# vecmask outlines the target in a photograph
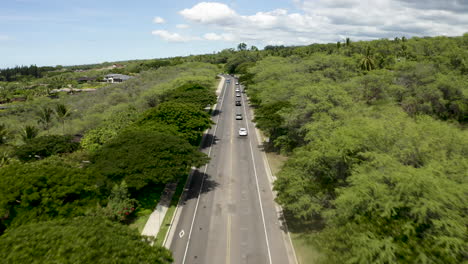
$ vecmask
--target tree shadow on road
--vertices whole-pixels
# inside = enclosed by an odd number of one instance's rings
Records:
[[[211,147],[211,146],[216,144],[219,139],[215,135],[211,134],[205,134],[200,146],[201,149],[205,149]]]
[[[199,194],[203,194],[212,191],[219,186],[219,183],[212,179],[211,176],[202,172],[198,170],[194,172],[190,185],[183,203],[185,204],[186,201],[193,199],[197,199]],[[203,184],[201,192],[200,191],[200,187],[203,180]]]

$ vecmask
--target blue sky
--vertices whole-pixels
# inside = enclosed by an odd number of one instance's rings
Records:
[[[354,0],[238,0],[206,2],[191,0],[175,0],[169,1],[151,0],[98,0],[1,0],[0,11],[0,68],[31,64],[44,65],[71,65],[135,59],[161,58],[182,55],[209,53],[236,46],[240,42],[261,47],[272,44],[297,45],[340,41],[346,37],[358,40],[407,36],[462,35],[468,28],[468,3],[464,0],[376,0],[372,1]]]

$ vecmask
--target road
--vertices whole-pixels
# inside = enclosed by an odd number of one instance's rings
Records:
[[[241,97],[235,97],[236,80],[232,77],[224,76],[231,81],[225,84],[219,98],[213,117],[216,124],[208,132],[202,146],[202,151],[212,157],[209,164],[195,171],[183,201],[180,205],[170,246],[176,263],[216,263],[238,264],[245,263],[279,263],[283,264],[294,263],[292,256],[292,250],[282,226],[277,207],[273,200],[273,195],[264,159],[260,151],[259,144],[245,94],[241,92]],[[242,137],[237,134],[240,127],[248,128],[248,136]],[[237,113],[243,114],[243,120],[234,120]],[[242,100],[242,106],[235,106],[235,98]]]

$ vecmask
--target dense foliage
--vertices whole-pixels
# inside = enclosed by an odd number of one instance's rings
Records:
[[[73,137],[67,135],[63,136],[59,135],[47,135],[34,138],[27,140],[26,144],[20,146],[16,148],[15,155],[22,161],[28,161],[40,159],[54,155],[64,153],[69,153],[74,151],[78,149],[79,143],[72,141]]]
[[[257,61],[241,79],[246,85],[251,102],[255,104],[255,121],[269,138],[269,149],[278,151],[289,156],[276,180],[277,200],[283,207],[294,232],[302,232],[322,254],[322,263],[460,263],[465,259],[468,242],[466,230],[468,204],[467,191],[468,151],[466,125],[468,113],[467,83],[468,35],[455,38],[417,38],[348,43],[342,46],[328,44],[294,48],[281,47],[264,50],[272,55]]]
[[[156,132],[145,130],[128,130],[120,133],[117,137],[110,141],[97,151],[92,158],[93,168],[102,173],[114,181],[125,180],[130,188],[140,189],[151,183],[166,183],[176,180],[184,174],[188,172],[190,166],[200,166],[206,162],[206,155],[198,151],[185,140],[177,136],[168,133]]]
[[[9,230],[0,238],[0,258],[2,263],[130,263],[172,263],[171,253],[167,249],[157,246],[151,246],[136,232],[123,225],[99,218],[81,217],[72,219],[51,221],[25,225]]]
[[[1,222],[3,226],[18,225],[30,222],[80,215],[84,214],[90,206],[95,206],[97,199],[100,195],[100,189],[105,182],[101,179],[85,170],[64,162],[57,158],[50,158],[42,161],[27,163],[24,164],[16,162],[4,167],[0,168],[0,210]]]

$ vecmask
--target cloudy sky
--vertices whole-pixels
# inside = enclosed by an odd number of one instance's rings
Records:
[[[18,65],[69,65],[133,59],[161,58],[182,55],[209,53],[233,47],[242,42],[259,47],[267,45],[301,45],[341,41],[348,36],[353,40],[365,40],[383,38],[444,35],[455,36],[468,32],[468,0],[268,0],[233,0],[208,2],[187,0],[0,0],[0,68]]]

